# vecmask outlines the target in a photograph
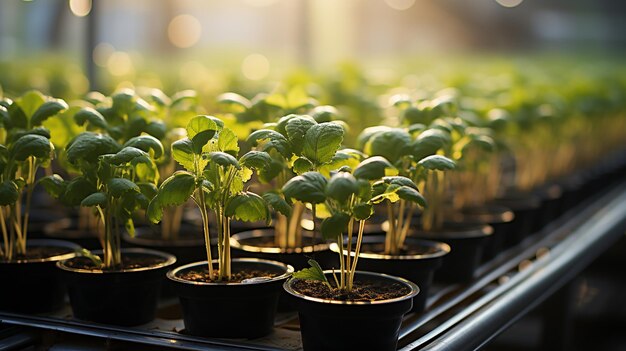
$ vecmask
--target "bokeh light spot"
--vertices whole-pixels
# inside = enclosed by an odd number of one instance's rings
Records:
[[[90,0],[69,0],[69,7],[72,14],[78,17],[82,17],[87,16],[90,12],[92,8],[92,1]]]
[[[270,64],[268,59],[264,55],[258,54],[252,54],[246,57],[243,61],[241,67],[242,74],[248,79],[253,80],[259,80],[265,78],[269,74],[270,68]]]
[[[496,0],[497,3],[504,7],[511,8],[519,6],[523,1],[524,0]]]
[[[410,8],[415,4],[416,0],[385,0],[386,4],[390,7],[395,10],[401,11],[406,10]]]
[[[115,52],[115,48],[110,44],[105,42],[101,42],[95,47],[93,51],[93,59],[96,64],[101,67],[106,67],[109,59],[114,52]]]
[[[178,15],[171,20],[168,26],[168,38],[173,45],[180,48],[188,48],[196,44],[200,39],[202,32],[202,26],[199,20],[191,15],[186,14],[182,15]]]
[[[112,76],[123,76],[132,73],[133,69],[133,65],[132,61],[130,57],[127,53],[121,51],[117,51],[112,54],[107,61],[107,67]]]

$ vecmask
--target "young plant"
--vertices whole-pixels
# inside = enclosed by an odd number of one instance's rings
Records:
[[[11,262],[15,257],[25,255],[30,211],[33,189],[36,184],[37,171],[41,167],[47,167],[54,154],[49,131],[42,127],[42,123],[47,119],[67,109],[67,104],[62,100],[47,97],[36,91],[30,91],[14,101],[4,97],[0,103],[0,170],[0,229],[2,233],[3,245],[0,249],[0,258]]]
[[[341,125],[334,122],[327,122],[319,123],[310,116],[292,114],[281,118],[276,124],[274,130],[266,129],[255,131],[248,137],[248,141],[271,160],[270,166],[260,172],[259,177],[261,181],[268,182],[274,180],[276,190],[268,192],[263,196],[278,213],[275,229],[275,244],[282,248],[294,248],[302,246],[302,230],[301,223],[306,205],[300,201],[293,202],[293,206],[285,206],[285,201],[280,190],[289,180],[298,175],[311,171],[320,171],[328,174],[329,170],[337,169],[344,165],[358,163],[361,154],[354,150],[338,150],[343,139],[344,131]],[[311,207],[315,218],[315,207]]]
[[[63,203],[93,208],[100,223],[104,227],[102,242],[104,254],[102,260],[93,262],[100,268],[110,270],[122,268],[121,241],[121,227],[124,226],[131,236],[134,235],[133,213],[140,209],[146,209],[149,201],[155,194],[159,175],[154,160],[162,156],[163,148],[159,140],[147,134],[131,138],[125,143],[121,145],[107,135],[90,132],[83,132],[76,137],[66,146],[66,154],[68,162],[80,171],[80,175],[68,181],[63,180],[59,175],[47,176],[41,182],[51,194],[59,198]]]
[[[267,169],[271,160],[267,154],[257,151],[251,151],[236,159],[239,153],[238,138],[231,130],[225,127],[222,121],[214,117],[200,115],[190,120],[186,128],[187,137],[172,143],[172,156],[186,170],[176,172],[162,183],[156,195],[149,204],[147,214],[150,221],[157,223],[162,219],[163,209],[169,206],[180,206],[191,198],[199,208],[202,218],[210,281],[228,281],[232,278],[230,244],[230,223],[233,218],[245,221],[270,221],[269,209],[264,199],[254,193],[244,190],[244,185],[250,178],[254,170]],[[211,255],[211,239],[209,229],[209,211],[214,211],[218,233],[217,237],[218,267],[214,268]]]

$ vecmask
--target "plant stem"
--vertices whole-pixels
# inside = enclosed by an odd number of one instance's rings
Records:
[[[354,279],[355,274],[362,244],[363,233],[364,231],[365,220],[359,220],[359,227],[356,246],[355,251],[355,255],[354,260],[350,269],[348,283],[349,286],[347,291],[351,291],[353,287]]]
[[[5,255],[6,259],[10,261],[13,258],[8,255],[10,254],[8,234],[4,214],[5,208],[4,206],[0,206],[0,224],[1,226],[4,243],[4,251],[3,255]]]
[[[206,251],[208,264],[208,270],[210,279],[213,279],[213,267],[211,253],[210,239],[209,226],[209,222],[208,213],[206,207],[206,203],[204,195],[204,191],[200,186],[199,190],[198,203],[201,214],[203,225],[203,231]]]
[[[389,227],[387,234],[385,237],[385,253],[388,254],[392,252],[392,243],[395,239],[395,234],[396,226],[395,219],[393,211],[392,204],[390,201],[386,200],[387,214],[388,219]]]
[[[343,236],[341,232],[338,237],[339,254],[340,262],[340,283],[339,288],[343,291],[346,287],[345,283],[346,269],[343,254],[344,256],[344,254]],[[350,249],[348,249],[346,254],[350,255]]]
[[[315,253],[315,244],[317,241],[316,221],[316,204],[314,203],[312,203],[312,212],[313,232],[313,238],[312,255],[314,259]]]
[[[347,246],[348,254],[346,257],[346,266],[348,270],[350,269],[351,265],[351,257],[350,253],[352,249],[353,225],[353,218],[351,217],[349,222],[348,223],[348,239]]]

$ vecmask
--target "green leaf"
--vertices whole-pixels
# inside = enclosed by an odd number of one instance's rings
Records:
[[[286,198],[292,198],[305,203],[323,203],[326,199],[325,190],[327,182],[326,178],[321,174],[317,172],[307,172],[291,179],[283,186],[282,191]]]
[[[25,114],[26,118],[30,120],[36,111],[41,105],[45,103],[45,99],[44,95],[37,91],[31,90],[26,93],[16,100],[15,102],[23,112]]]
[[[146,182],[138,182],[136,183],[140,190],[140,193],[144,195],[147,199],[151,199],[155,197],[158,191],[158,189],[154,183]]]
[[[115,165],[120,165],[125,164],[129,162],[135,158],[143,156],[147,156],[148,154],[142,150],[131,146],[127,146],[115,154],[111,157],[107,159],[108,162]]]
[[[74,116],[75,121],[78,125],[83,126],[87,121],[91,126],[105,130],[109,127],[104,117],[101,113],[94,109],[89,107],[85,107],[78,111]]]
[[[265,169],[271,165],[272,159],[266,152],[255,151],[253,150],[245,154],[239,159],[239,163],[245,167],[253,169],[261,170]]]
[[[124,193],[132,191],[136,192],[140,191],[139,187],[132,181],[124,178],[120,178],[116,177],[111,179],[107,182],[108,192],[114,197],[121,197]]]
[[[93,264],[95,267],[100,268],[104,266],[102,260],[99,256],[94,254],[88,250],[83,248],[79,249],[76,250],[79,256],[85,257],[89,259]]]
[[[118,115],[127,115],[135,109],[136,105],[136,97],[135,92],[129,89],[124,89],[119,92],[114,94],[111,98],[112,98],[112,110]]]
[[[404,186],[399,187],[396,192],[399,197],[404,200],[419,204],[420,206],[425,207],[426,207],[426,201],[425,199],[417,190],[410,187]]]
[[[366,203],[360,203],[355,205],[352,209],[352,213],[355,220],[365,220],[369,218],[373,213],[373,208],[372,204]]]
[[[330,162],[341,144],[343,140],[344,129],[338,124],[330,122],[313,125],[307,132],[304,139],[303,154],[310,160],[317,165],[321,165],[325,163]]]
[[[396,128],[377,133],[369,140],[365,147],[364,152],[372,156],[383,156],[392,163],[396,163],[402,156],[406,154],[408,146],[411,143],[412,139],[408,132],[407,132],[402,129]]]
[[[17,139],[11,146],[9,150],[11,157],[19,161],[23,161],[31,156],[42,159],[47,159],[51,157],[51,153],[54,148],[49,139],[43,136],[35,134],[27,134]]]
[[[326,196],[330,198],[334,199],[342,203],[346,203],[350,198],[354,194],[358,194],[359,188],[356,178],[351,174],[347,172],[338,172],[330,178],[327,184],[326,189]]]
[[[162,218],[163,208],[170,206],[179,206],[185,203],[192,195],[196,188],[196,179],[194,175],[190,173],[182,171],[177,171],[163,182],[159,188],[157,194],[150,202],[148,206],[147,213],[148,219],[154,223],[158,223]]]
[[[260,150],[268,152],[273,149],[280,153],[284,158],[289,159],[291,158],[292,151],[288,140],[283,135],[276,131],[267,129],[262,129],[251,133],[246,140],[254,146],[258,145],[260,141],[264,142]]]
[[[386,126],[377,126],[373,127],[369,127],[364,129],[359,135],[357,139],[357,147],[362,150],[366,147],[365,146],[371,138],[372,138],[376,135],[385,131],[391,130],[393,128]]]
[[[304,280],[312,280],[324,282],[327,286],[331,287],[322,269],[318,263],[312,259],[308,259],[308,264],[312,267],[308,268],[305,268],[299,271],[293,273],[291,277]]]
[[[63,178],[57,174],[52,175],[43,177],[38,180],[38,184],[42,185],[48,194],[57,199],[62,196],[66,189],[67,185]]]
[[[230,199],[225,209],[225,215],[228,217],[233,217],[239,220],[248,222],[261,221],[265,221],[268,225],[271,220],[270,212],[266,202],[261,196],[251,192],[243,192]]]
[[[4,206],[14,204],[17,200],[19,196],[19,188],[17,184],[11,180],[6,180],[0,184],[0,206]]]
[[[304,139],[307,132],[311,127],[317,124],[314,119],[309,116],[303,115],[305,116],[293,115],[294,117],[288,120],[285,126],[286,134],[291,144],[294,154],[300,154],[303,148],[304,143]],[[280,127],[280,120],[279,125]]]
[[[395,173],[397,174],[397,170],[384,157],[378,156],[374,156],[366,159],[359,164],[354,170],[353,174],[356,178],[361,179],[374,180],[379,179],[387,175]]]
[[[219,95],[217,98],[217,102],[222,106],[228,110],[228,112],[237,113],[243,112],[251,107],[251,102],[247,98],[235,93],[230,92]]]
[[[95,163],[101,155],[108,154],[112,154],[116,153],[121,149],[117,142],[107,135],[90,132],[83,132],[70,141],[67,147],[66,152],[67,158],[69,162],[76,165],[79,160],[84,160],[90,163]]]
[[[271,191],[263,194],[263,199],[276,211],[282,214],[287,217],[290,217],[291,215],[292,208],[287,202],[280,194],[275,191]]]
[[[440,155],[431,155],[419,161],[418,164],[426,169],[431,170],[438,170],[442,171],[447,170],[451,170],[456,167],[456,163],[452,160],[444,156]]]
[[[148,152],[152,151],[154,159],[159,159],[163,155],[164,151],[163,145],[158,139],[153,136],[149,135],[140,135],[142,136],[137,136],[130,139],[123,145],[126,147],[134,147],[144,151]]]
[[[238,162],[236,158],[229,154],[224,152],[212,152],[207,155],[209,161],[217,164],[221,166],[226,167],[232,166],[237,168],[238,169],[242,168],[241,167]]]
[[[42,124],[45,120],[69,108],[66,102],[60,99],[55,99],[44,102],[42,105],[41,104],[31,117],[31,126],[38,126]]]
[[[390,176],[382,178],[382,182],[386,184],[394,184],[400,186],[406,186],[414,189],[417,190],[417,187],[414,182],[410,179],[406,177],[402,176]]]
[[[162,122],[158,121],[150,121],[144,129],[145,132],[150,135],[158,139],[164,139],[166,136],[168,130],[166,125]]]
[[[300,157],[295,160],[292,168],[294,172],[295,173],[299,175],[312,170],[314,165],[307,159],[303,157]]]
[[[96,192],[91,194],[84,198],[81,202],[81,206],[86,207],[91,207],[95,206],[106,207],[107,199],[107,197],[105,193],[100,192]]]
[[[339,212],[335,213],[329,217],[324,219],[321,225],[321,232],[324,238],[328,240],[336,239],[338,236],[347,231],[347,226],[351,218],[347,213]]]
[[[82,176],[78,176],[73,179],[67,183],[66,189],[64,193],[60,198],[63,203],[70,206],[77,206],[81,203],[84,198],[93,193],[97,191],[95,185],[90,182]]]
[[[441,149],[445,146],[450,143],[450,134],[439,129],[428,129],[421,133],[414,142],[410,146],[411,153],[415,160],[420,160],[425,157],[436,154]]]
[[[311,112],[311,117],[318,123],[330,122],[339,118],[339,111],[333,106],[327,105],[322,106],[318,106],[314,108]]]
[[[238,138],[232,130],[227,128],[223,128],[219,133],[218,140],[218,149],[223,152],[225,152],[236,157],[238,154],[240,149],[238,145]]]
[[[186,138],[175,141],[171,146],[172,157],[181,165],[188,171],[193,172],[194,170],[194,157],[193,144],[191,140]]]
[[[192,142],[193,148],[194,153],[200,154],[204,145],[217,133],[218,127],[216,123],[208,116],[204,115],[200,115],[191,119],[187,124],[186,129],[188,137]]]
[[[337,151],[337,152],[330,162],[325,164],[319,168],[319,171],[326,176],[330,176],[330,173],[339,169],[347,167],[351,170],[355,169],[361,161],[368,156],[357,150],[351,149],[342,149]]]

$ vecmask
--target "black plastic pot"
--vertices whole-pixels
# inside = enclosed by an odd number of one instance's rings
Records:
[[[122,249],[122,255],[148,255],[162,258],[163,262],[154,266],[114,271],[90,270],[73,268],[66,265],[67,261],[62,261],[57,263],[67,284],[69,298],[74,317],[78,319],[95,322],[123,326],[133,326],[147,323],[154,319],[163,275],[177,261],[173,255],[157,251],[137,248]],[[95,255],[102,253],[94,251]]]
[[[441,267],[438,271],[434,280],[449,283],[458,283],[467,282],[473,279],[476,269],[480,266],[483,250],[488,238],[493,232],[493,228],[485,224],[463,223],[448,222],[444,224],[443,228],[439,230],[426,232],[422,231],[415,231],[414,236],[421,238],[445,242],[450,246],[451,251],[444,259]]]
[[[453,215],[453,221],[458,222],[481,224],[489,224],[493,229],[493,234],[487,237],[483,251],[482,262],[487,261],[495,257],[504,249],[507,236],[514,235],[513,222],[515,218],[514,214],[508,207],[490,204],[481,206],[467,207],[462,209]]]
[[[361,270],[400,276],[414,283],[419,287],[420,291],[413,299],[413,305],[412,312],[422,312],[426,305],[428,294],[435,272],[441,265],[445,257],[451,250],[449,245],[441,242],[411,238],[406,239],[404,248],[408,251],[420,252],[415,254],[407,254],[395,255],[381,254],[384,250],[385,234],[364,236],[357,266]],[[339,252],[338,244],[332,243],[330,249],[335,253]],[[353,250],[350,255],[356,256]],[[344,249],[344,256],[348,253]]]
[[[323,267],[328,264],[335,258],[329,250],[329,244],[322,240],[320,232],[318,235],[318,239],[314,242],[311,231],[303,231],[303,246],[296,248],[282,248],[274,246],[274,229],[269,228],[242,232],[231,236],[230,241],[234,257],[250,257],[276,261],[285,263],[291,265],[297,270],[309,267],[308,260],[314,257],[320,264]]]
[[[396,350],[398,337],[403,315],[411,310],[413,298],[418,294],[419,288],[413,283],[405,279],[378,273],[356,271],[355,280],[370,280],[404,284],[410,289],[410,293],[398,298],[386,300],[367,302],[357,302],[332,300],[310,297],[294,290],[293,283],[297,279],[292,279],[284,283],[284,289],[295,298],[299,316],[303,347],[305,351],[312,350],[376,350],[381,351]],[[329,279],[333,280],[331,271],[324,271]]]
[[[511,224],[511,234],[505,237],[504,245],[505,249],[514,246],[533,233],[540,209],[541,201],[537,196],[529,193],[510,192],[506,195],[493,200],[493,204],[507,207],[511,209],[515,216]]]
[[[560,215],[561,211],[560,204],[561,206],[562,188],[558,184],[551,183],[535,188],[534,193],[541,199],[541,208],[538,214],[537,219],[534,223],[533,232],[539,231],[541,229]]]
[[[249,269],[268,271],[277,275],[273,278],[263,279],[255,279],[248,282],[238,283],[220,283],[194,282],[182,279],[179,273],[190,270],[201,270],[207,265],[206,261],[193,263],[176,268],[167,273],[167,277],[173,282],[181,303],[186,334],[198,336],[228,338],[257,338],[271,333],[273,329],[275,312],[282,284],[290,275],[293,271],[293,267],[279,262],[250,258],[241,258],[232,260],[232,268],[233,272]]]
[[[0,288],[0,310],[9,312],[28,313],[40,313],[51,312],[62,307],[66,291],[56,266],[57,261],[73,258],[80,246],[70,242],[58,240],[34,239],[27,241],[27,247],[58,247],[67,249],[67,253],[62,254],[47,258],[37,259],[20,260],[9,262],[0,261],[0,276],[3,282]]]

